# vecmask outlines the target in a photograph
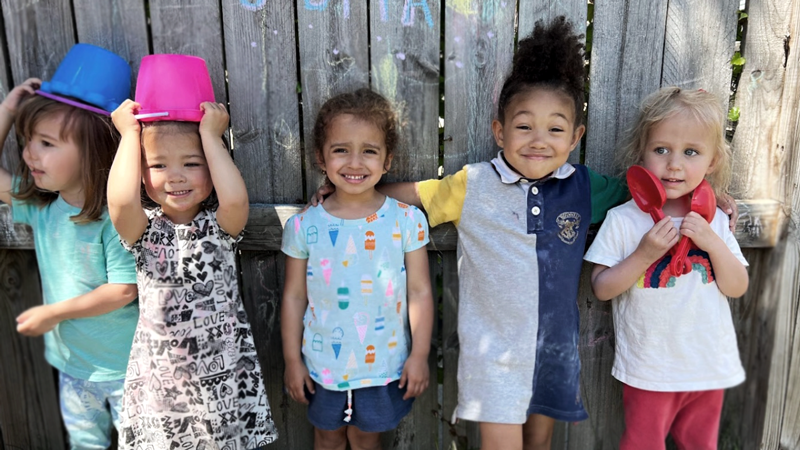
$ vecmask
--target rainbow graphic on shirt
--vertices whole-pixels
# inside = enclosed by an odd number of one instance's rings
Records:
[[[668,254],[652,264],[640,278],[637,282],[637,287],[642,288],[667,288],[674,287],[676,279],[669,271],[669,265],[672,257]],[[712,266],[708,254],[704,251],[696,249],[691,249],[688,254],[687,259],[692,266],[692,272],[699,272],[702,278],[702,284],[709,284],[715,280]]]

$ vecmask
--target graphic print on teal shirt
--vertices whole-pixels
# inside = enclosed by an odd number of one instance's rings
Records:
[[[304,325],[302,349],[311,377],[327,389],[343,390],[383,385],[399,379],[410,345],[407,317],[405,253],[424,247],[429,241],[427,220],[420,210],[387,197],[381,208],[367,218],[351,220],[337,218],[327,213],[322,206],[314,207],[289,219],[284,230],[282,251],[289,256],[307,260],[307,285],[308,305],[303,319]]]

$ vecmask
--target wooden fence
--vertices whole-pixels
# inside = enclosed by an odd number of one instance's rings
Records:
[[[468,163],[488,160],[496,151],[489,127],[503,80],[509,69],[516,40],[532,31],[535,21],[564,15],[591,34],[588,130],[583,146],[570,157],[603,173],[614,173],[613,158],[616,143],[643,96],[665,84],[707,89],[727,101],[731,82],[730,60],[736,47],[739,0],[606,0],[588,4],[579,0],[0,0],[3,22],[0,38],[0,95],[31,75],[49,80],[62,57],[76,41],[104,46],[126,58],[137,71],[140,58],[151,53],[185,53],[206,58],[218,101],[229,102],[235,161],[243,174],[253,204],[240,259],[243,295],[254,333],[280,438],[270,449],[311,449],[313,436],[303,408],[282,392],[283,365],[278,318],[284,265],[279,249],[282,224],[321,182],[308,141],[316,110],[330,95],[369,85],[391,99],[404,120],[404,147],[396,157],[388,180],[419,180],[453,172]],[[734,140],[734,194],[742,201],[737,236],[750,263],[751,288],[746,296],[731,303],[748,381],[727,392],[720,438],[721,449],[800,448],[800,334],[798,326],[800,238],[796,225],[800,215],[800,124],[796,107],[800,98],[800,61],[795,50],[800,32],[800,0],[749,0],[742,52],[747,59],[734,104],[742,110]],[[42,339],[21,338],[14,330],[14,316],[41,302],[35,260],[27,230],[11,225],[6,208],[0,231],[0,449],[59,449],[64,447],[52,370],[44,363]],[[432,282],[436,283],[441,314],[436,326],[430,362],[432,384],[397,430],[382,437],[385,449],[478,448],[476,424],[448,422],[456,402],[457,316],[458,299],[454,228],[444,225],[434,230],[430,250]],[[558,423],[554,434],[553,449],[616,449],[623,427],[620,384],[610,377],[614,338],[609,305],[593,298],[585,269],[580,293],[582,388],[590,419],[579,423]],[[2,161],[7,168],[16,163],[14,137],[8,139]]]

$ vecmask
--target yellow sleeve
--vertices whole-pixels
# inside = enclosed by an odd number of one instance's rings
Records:
[[[452,222],[458,226],[466,192],[466,170],[463,169],[454,174],[447,176],[440,180],[431,180],[423,181],[418,183],[418,193],[423,207],[427,213],[429,222],[431,228],[443,223]]]

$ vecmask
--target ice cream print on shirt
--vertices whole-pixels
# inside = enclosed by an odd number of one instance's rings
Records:
[[[307,260],[307,291],[309,303],[304,316],[303,355],[312,378],[329,390],[343,390],[387,384],[399,378],[409,350],[406,295],[405,253],[426,245],[429,239],[426,217],[416,208],[388,198],[376,213],[362,219],[350,220],[339,219],[325,212],[324,207],[314,207],[289,219],[285,228],[282,249],[289,256]]]
[[[637,282],[637,287],[642,288],[667,288],[674,287],[676,282],[676,278],[670,274],[669,266],[672,256],[668,253],[652,264],[640,277]],[[693,272],[698,272],[701,277],[702,284],[709,284],[715,280],[714,273],[708,253],[698,249],[691,249],[688,254],[687,259],[690,264]]]

